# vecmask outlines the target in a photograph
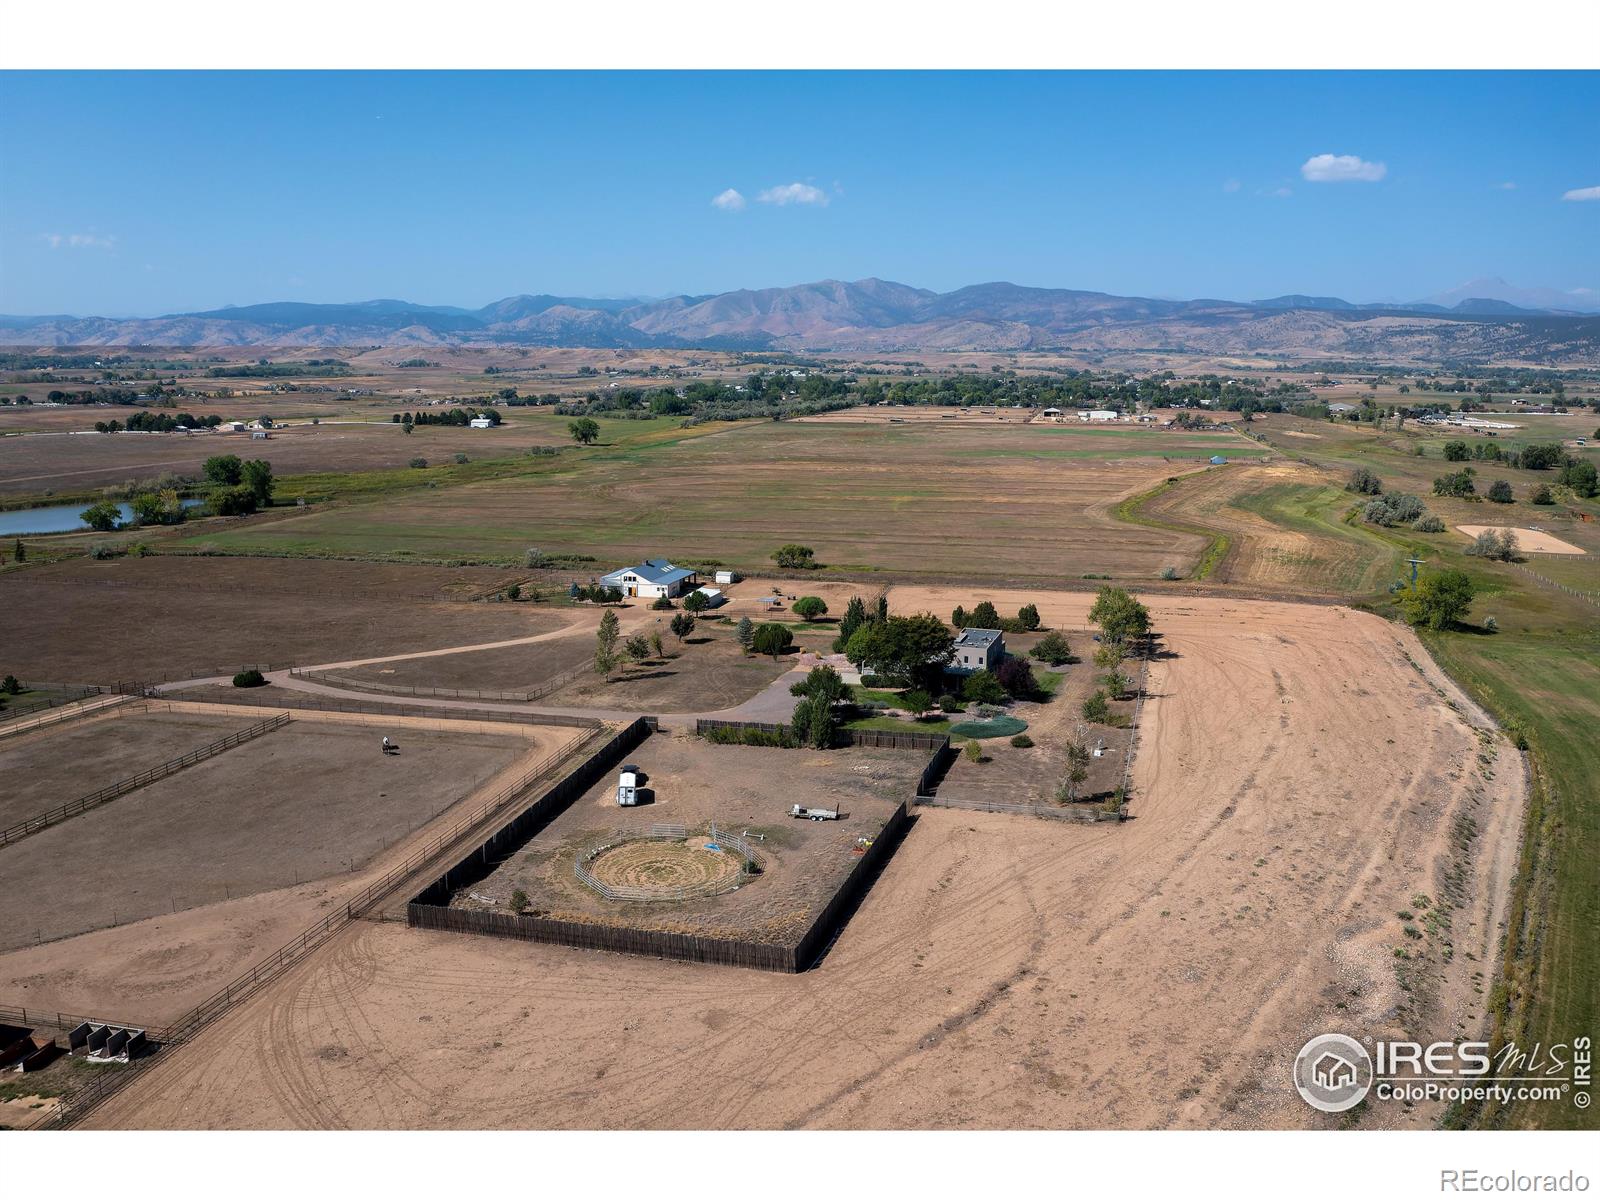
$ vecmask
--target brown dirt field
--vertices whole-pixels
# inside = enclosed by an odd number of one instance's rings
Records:
[[[465,890],[506,905],[515,889],[526,891],[533,911],[563,919],[782,943],[797,940],[855,865],[855,838],[875,835],[897,806],[909,797],[927,759],[926,752],[887,750],[814,751],[715,745],[691,736],[657,734],[628,756],[645,774],[653,802],[626,810],[615,805],[616,775],[610,773],[487,878]],[[656,823],[680,824],[699,834],[713,821],[736,834],[748,829],[768,836],[757,845],[767,869],[751,883],[721,896],[676,903],[609,902],[576,881],[573,864],[578,855],[629,834],[644,834]],[[839,808],[845,816],[837,822],[797,821],[787,816],[790,804]],[[467,908],[491,908],[459,892],[452,903]]]
[[[1332,607],[1175,598],[1152,605],[1173,657],[1154,664],[1131,823],[1071,826],[986,814],[926,809],[820,968],[788,977],[370,925],[357,927],[163,1061],[90,1117],[98,1127],[838,1128],[1337,1127],[1292,1094],[1287,1069],[1312,1031],[1448,1037],[1483,1025],[1472,973],[1492,975],[1495,938],[1516,849],[1525,786],[1515,752],[1498,736],[1480,743],[1471,705],[1431,666],[1413,635],[1374,616]],[[1447,872],[1464,867],[1467,886],[1450,918],[1455,957],[1445,964],[1436,933],[1408,942],[1395,915],[1420,891],[1439,899]],[[1032,595],[1051,624],[1082,625],[1089,596]],[[1371,1104],[1357,1123],[1427,1127],[1438,1111]],[[1471,853],[1459,855],[1447,833],[1458,812],[1479,823]],[[949,608],[950,593],[899,606]]]
[[[522,604],[468,602],[517,581],[518,574],[491,568],[455,568],[329,561],[158,556],[97,562],[86,558],[10,571],[0,576],[0,605],[29,635],[8,645],[5,671],[64,683],[194,678],[248,663],[290,665],[522,637],[561,627],[569,610]],[[130,635],[130,623],[160,622],[161,631]]]
[[[97,929],[352,871],[528,753],[529,742],[517,735],[411,729],[395,734],[402,754],[383,757],[377,745],[385,727],[306,720],[296,722],[0,850],[4,874],[0,886],[9,920],[0,931],[0,951]]]
[[[1480,525],[1457,525],[1457,530],[1470,539],[1474,539],[1485,531],[1509,529],[1517,537],[1517,548],[1519,552],[1539,554],[1586,554],[1585,550],[1546,532],[1520,527]]]
[[[92,716],[0,740],[0,777],[7,781],[0,795],[0,827],[8,826],[188,753],[273,715],[269,709],[253,715],[224,712],[209,714],[164,711],[129,704],[111,710],[104,716]]]
[[[65,493],[108,486],[165,473],[200,477],[206,457],[225,454],[268,459],[278,477],[309,473],[400,468],[419,455],[433,464],[450,463],[457,452],[474,460],[513,457],[532,446],[571,441],[550,424],[517,423],[514,417],[491,430],[417,425],[409,436],[386,418],[379,421],[331,419],[315,426],[305,422],[273,431],[269,439],[252,439],[249,433],[199,433],[37,434],[0,438],[0,493],[32,494],[53,491]],[[91,430],[96,420],[124,419],[136,410],[93,408],[79,414],[78,428]],[[292,499],[292,488],[285,486],[284,495]]]
[[[736,640],[735,627],[703,623],[682,643],[663,629],[663,641],[668,657],[664,660],[653,659],[627,667],[609,682],[590,672],[545,698],[546,703],[659,712],[707,712],[731,708],[749,699],[797,664],[798,656],[790,653],[774,661],[771,657],[746,655]],[[817,638],[797,638],[797,645],[821,645]],[[593,642],[587,639],[583,642],[592,659]]]

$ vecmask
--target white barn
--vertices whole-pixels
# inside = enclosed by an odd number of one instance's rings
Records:
[[[618,570],[601,576],[600,584],[620,589],[624,595],[645,598],[676,597],[695,589],[697,582],[696,572],[690,569],[674,567],[668,560],[647,560],[639,565]]]

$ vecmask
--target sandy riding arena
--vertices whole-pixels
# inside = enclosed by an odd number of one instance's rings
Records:
[[[1547,554],[1568,554],[1579,555],[1587,553],[1584,549],[1545,532],[1528,528],[1481,525],[1460,525],[1455,528],[1470,539],[1474,539],[1485,532],[1492,531],[1497,532],[1508,531],[1516,536],[1518,551],[1526,553]]]
[[[1517,754],[1434,669],[1409,631],[1341,607],[1176,598],[1152,605],[1166,653],[1151,665],[1129,823],[1083,825],[925,808],[821,965],[799,975],[691,965],[361,922],[162,1061],[90,1117],[102,1127],[914,1127],[1331,1127],[1346,1122],[1306,1108],[1288,1083],[1293,1055],[1314,1032],[1443,1038],[1481,1029],[1503,899],[1513,866],[1525,781]],[[1035,600],[1047,622],[1082,627],[1089,595],[988,593],[1002,611]],[[1370,1103],[1356,1123],[1378,1128],[1432,1124],[1437,1109]],[[896,611],[939,610],[982,597],[927,588],[890,594]]]

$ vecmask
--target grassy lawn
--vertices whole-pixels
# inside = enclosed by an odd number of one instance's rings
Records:
[[[955,721],[948,718],[932,718],[916,721],[910,721],[889,717],[875,716],[860,719],[847,723],[845,727],[851,729],[888,731],[895,732],[948,734]]]

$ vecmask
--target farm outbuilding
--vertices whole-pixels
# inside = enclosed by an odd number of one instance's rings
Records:
[[[724,585],[734,583],[738,581],[738,576],[735,571],[728,569],[715,570],[713,582]]]
[[[1120,419],[1120,414],[1113,410],[1097,409],[1099,410],[1090,410],[1080,413],[1080,420],[1091,422],[1114,421]]]

